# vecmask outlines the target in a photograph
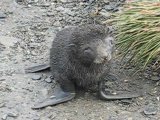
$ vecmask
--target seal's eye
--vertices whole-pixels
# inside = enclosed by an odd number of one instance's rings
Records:
[[[112,46],[113,44],[113,39],[110,39],[110,42]]]
[[[84,47],[84,53],[86,51],[90,51],[92,49],[90,47],[86,47],[85,49]]]
[[[92,49],[90,47],[86,47],[83,52],[85,53],[83,54],[91,54],[92,53]]]

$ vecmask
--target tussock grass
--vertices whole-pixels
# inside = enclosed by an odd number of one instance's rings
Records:
[[[117,30],[116,35],[117,42],[117,46],[120,50],[121,51],[121,55],[124,57],[130,56],[130,58],[128,61],[129,63],[133,63],[139,67],[140,66],[144,69],[149,64],[154,62],[158,68],[159,66],[160,68],[160,2],[150,1],[145,1],[143,0],[143,2],[130,2],[124,5],[123,7],[124,7],[122,11],[118,13],[113,14],[114,18],[107,22],[110,22],[116,26]]]

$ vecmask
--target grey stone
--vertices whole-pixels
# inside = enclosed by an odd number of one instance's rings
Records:
[[[5,19],[7,17],[6,14],[5,14],[2,12],[0,12],[0,19]]]
[[[45,4],[40,5],[43,7],[49,7],[51,5],[47,3]]]
[[[75,13],[71,11],[68,11],[67,14],[71,16],[75,16]]]
[[[104,8],[105,9],[108,11],[113,10],[114,10],[114,7],[110,5],[105,5]]]
[[[27,0],[28,5],[29,4],[32,4],[38,2],[38,0]],[[25,1],[21,0],[19,1],[23,2]]]
[[[59,0],[63,3],[65,3],[76,2],[78,0]]]
[[[71,16],[75,16],[75,13],[69,9],[65,8],[67,9],[64,9],[63,13],[66,14],[70,15]]]
[[[16,113],[10,112],[6,114],[5,113],[2,117],[2,120],[7,120],[8,117],[14,117],[14,118],[18,116],[18,114]]]
[[[49,12],[48,11],[47,16],[52,17],[50,16],[55,16],[55,13],[53,12]]]
[[[160,80],[160,77],[156,76],[152,76],[151,79],[152,80],[156,81]]]
[[[0,103],[0,108],[5,107],[5,103]]]
[[[96,0],[89,0],[90,3],[92,3]]]
[[[57,19],[60,21],[62,21],[64,19],[61,17]]]
[[[40,80],[42,77],[42,75],[33,75],[32,78],[32,80]]]
[[[154,77],[155,76],[158,76],[158,73],[157,72],[153,72]]]
[[[0,44],[2,44],[7,48],[13,47],[19,40],[20,42],[20,39],[14,37],[4,36],[0,36],[1,40],[0,38]]]
[[[69,2],[68,1],[68,0],[59,0],[63,3]]]
[[[74,19],[76,22],[80,22],[81,20],[82,19],[78,17],[74,17]]]
[[[149,115],[155,115],[157,112],[157,107],[155,106],[156,105],[151,104],[147,105],[144,109],[144,114]]]
[[[9,114],[8,112],[8,117],[18,117],[18,114],[16,113],[10,112]]]
[[[112,115],[114,116],[109,116],[108,120],[118,120],[118,116],[116,116]]]
[[[40,120],[40,117],[38,116],[36,116],[32,119],[35,120]]]
[[[109,0],[102,0],[105,2],[103,3],[109,4]]]
[[[59,27],[57,26],[61,26],[61,23],[58,21],[57,21],[52,25]]]
[[[36,56],[39,54],[34,50],[32,50],[31,53],[31,55]]]
[[[5,81],[7,79],[4,78],[0,78],[0,81]]]
[[[6,114],[5,113],[2,117],[2,120],[7,120],[8,115]]]
[[[56,11],[64,11],[65,7],[64,9],[61,5],[60,7],[58,7],[57,6]]]
[[[49,77],[48,76],[45,80],[47,83],[51,83],[52,81],[53,80]]]

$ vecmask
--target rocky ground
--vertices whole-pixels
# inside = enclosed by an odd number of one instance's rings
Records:
[[[126,90],[130,87],[134,90],[138,89],[144,91],[144,96],[130,100],[101,101],[90,92],[81,93],[72,101],[51,107],[38,110],[32,110],[31,108],[34,103],[46,97],[51,93],[55,85],[54,82],[50,78],[49,72],[43,72],[32,74],[25,74],[24,69],[30,66],[49,62],[49,49],[56,32],[64,27],[86,23],[98,23],[109,18],[111,11],[117,11],[120,7],[123,0],[57,0],[9,0],[0,0],[0,27],[1,25],[0,34],[0,119],[5,120],[57,120],[160,120],[160,104],[159,100],[160,92],[160,76],[158,72],[147,71],[143,76],[137,74],[131,75],[132,68],[128,67],[124,69],[122,66],[115,61],[113,68],[115,73],[119,76],[120,80],[115,82],[116,84],[106,82],[107,85],[111,84],[114,88],[121,89]]]

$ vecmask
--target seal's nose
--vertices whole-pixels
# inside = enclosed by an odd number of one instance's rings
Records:
[[[102,58],[104,62],[108,61],[108,56],[103,56]]]
[[[106,54],[101,57],[101,58],[103,62],[109,62],[111,60],[112,56],[111,54]]]

